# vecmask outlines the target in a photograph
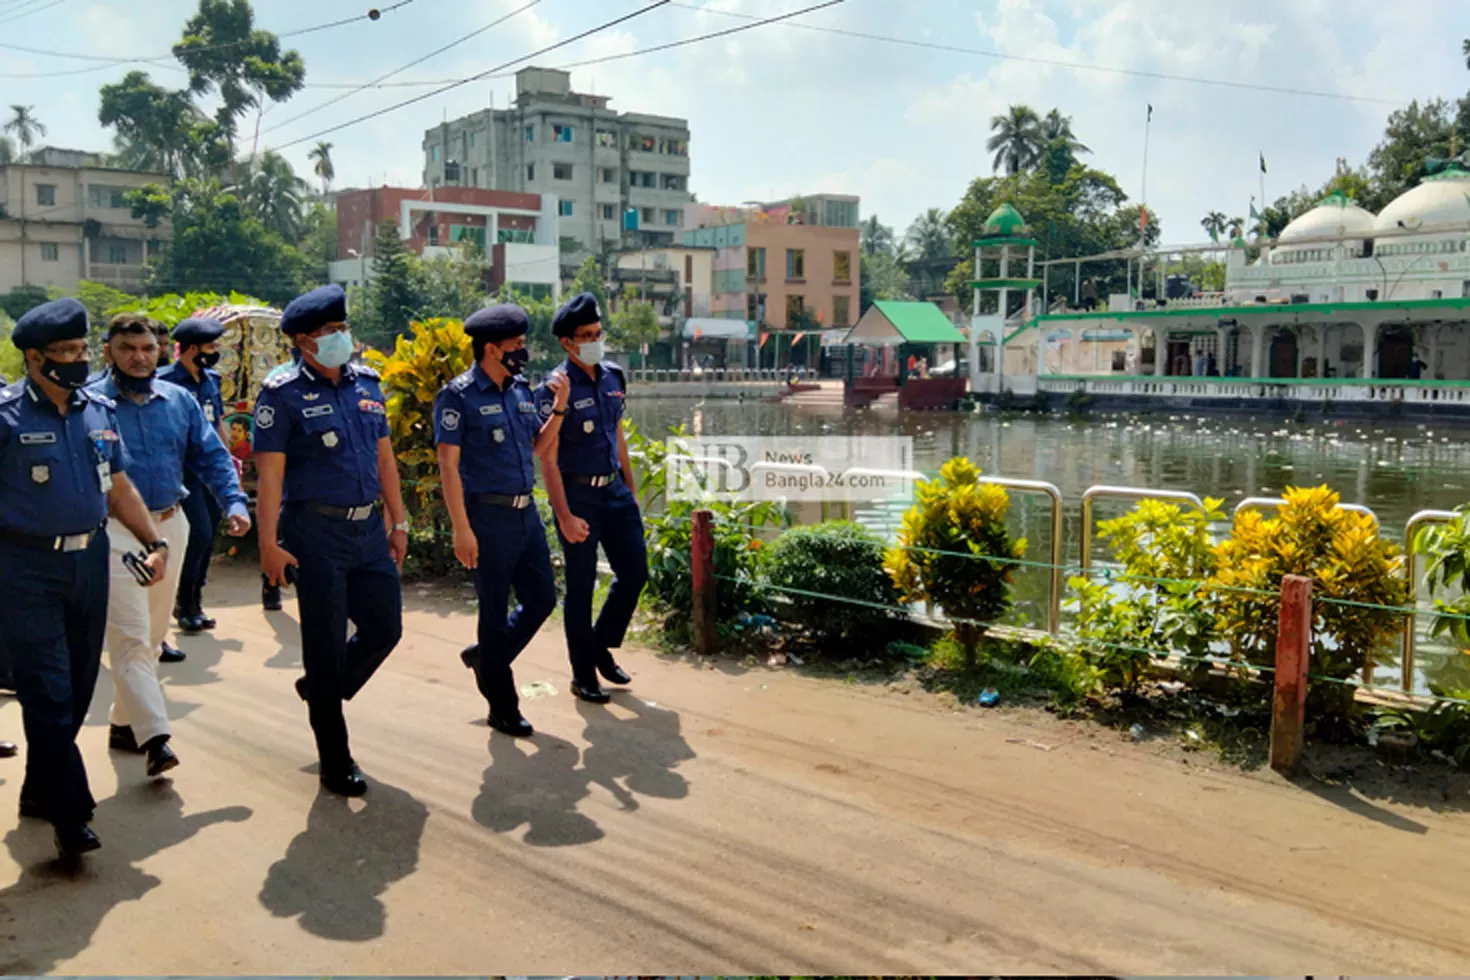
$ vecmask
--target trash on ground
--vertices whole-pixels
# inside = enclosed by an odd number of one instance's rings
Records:
[[[543,681],[534,681],[522,685],[520,689],[521,698],[532,701],[554,696],[557,692],[550,683]]]
[[[784,666],[788,660],[787,654],[777,652],[769,654],[767,660],[767,666]]]
[[[797,666],[804,666],[804,660],[795,654],[787,654],[786,657],[790,664]]]
[[[999,694],[997,690],[993,688],[986,688],[980,692],[977,698],[977,704],[988,707],[997,704],[999,699]]]
[[[1136,741],[1141,740],[1146,734],[1146,728],[1140,723],[1134,723],[1129,730],[1129,736]]]
[[[1013,738],[1009,738],[1005,741],[1010,744],[1016,744],[1034,748],[1039,750],[1048,752],[1053,750],[1055,746],[1050,745],[1026,739]]]

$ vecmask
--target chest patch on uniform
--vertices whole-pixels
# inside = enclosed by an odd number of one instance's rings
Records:
[[[206,420],[212,423],[216,420],[215,408],[213,404],[205,404],[203,407],[203,413]]]
[[[483,406],[479,410],[481,415],[485,416],[502,414],[502,406],[494,404],[488,404]]]
[[[334,413],[334,406],[327,404],[304,409],[302,413],[303,418],[313,418],[326,416]]]
[[[23,445],[48,445],[57,443],[57,435],[53,432],[33,432],[29,433],[20,433],[20,443]]]
[[[588,434],[594,433],[595,425],[593,419],[588,419],[583,422],[583,431]]]
[[[386,415],[385,406],[380,402],[374,401],[370,399],[364,399],[359,402],[360,411],[371,414]]]
[[[618,389],[608,391],[605,393],[611,397],[619,398],[620,399],[624,397],[624,391]]]
[[[320,398],[320,393],[316,392],[303,393],[302,397],[304,401],[315,401]]]
[[[99,443],[114,442],[119,440],[118,434],[113,430],[93,430],[89,432],[89,439],[95,443]]]
[[[519,403],[519,411],[523,413],[530,413],[535,412],[535,405],[528,401]]]
[[[336,432],[330,430],[322,434],[322,444],[328,448],[334,448],[338,445],[339,439]]]
[[[576,409],[581,409],[590,407],[595,404],[595,399],[591,398],[587,398],[576,401],[572,406]]]
[[[275,412],[272,406],[266,405],[257,407],[255,422],[256,426],[260,428],[267,429],[273,426],[275,418]]]
[[[496,428],[492,430],[493,432],[493,438],[496,443],[502,443],[505,438],[505,433],[503,429],[499,428]]]
[[[31,467],[30,476],[33,482],[39,485],[48,483],[50,479],[50,470],[48,465],[36,465]]]

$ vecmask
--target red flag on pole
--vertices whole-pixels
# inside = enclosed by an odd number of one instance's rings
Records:
[[[792,347],[800,340],[804,337],[804,332],[798,332],[793,335],[791,341]]]
[[[1140,215],[1140,228],[1146,231],[1147,225],[1147,212],[1146,208],[1141,208]]]
[[[760,333],[758,347],[763,347],[767,341],[769,337],[769,333],[767,332]]]

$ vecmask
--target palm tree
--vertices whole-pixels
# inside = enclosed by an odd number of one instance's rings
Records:
[[[940,208],[930,208],[916,219],[905,234],[905,242],[913,248],[916,260],[921,262],[949,258],[953,255],[952,241],[946,225],[946,213]]]
[[[3,128],[4,132],[14,134],[21,147],[23,157],[29,154],[30,149],[37,136],[45,136],[49,130],[34,116],[34,106],[28,106],[11,104],[12,116]]]
[[[1044,148],[1041,127],[1041,119],[1033,109],[1025,105],[1012,105],[1006,114],[993,116],[990,125],[992,134],[987,141],[987,149],[995,154],[993,161],[993,170],[998,171],[1004,166],[1007,174],[1012,175],[1035,166]]]
[[[1242,237],[1246,222],[1243,217],[1232,217],[1228,223],[1228,231],[1232,240]]]
[[[860,224],[860,234],[861,250],[864,255],[872,256],[882,254],[891,254],[894,246],[894,234],[892,228],[882,224],[877,215],[873,215]]]
[[[1467,69],[1470,69],[1470,39],[1465,39],[1462,44],[1462,53],[1465,57]]]
[[[1229,221],[1223,213],[1218,211],[1210,211],[1201,221],[1201,225],[1212,240],[1218,242],[1220,235],[1226,231]]]
[[[297,242],[301,229],[303,195],[308,185],[297,176],[287,159],[274,152],[268,151],[259,156],[249,167],[249,172],[244,182],[244,195],[253,214],[269,229],[278,233],[288,242]]]
[[[331,157],[332,143],[320,140],[308,155],[308,159],[314,162],[314,172],[321,179],[323,186],[323,196],[326,197],[330,191],[330,186],[335,177],[335,171]]]
[[[1091,153],[1090,148],[1080,142],[1072,131],[1072,120],[1070,116],[1064,116],[1054,107],[1040,123],[1040,133],[1046,147],[1063,149],[1074,156],[1081,153]]]

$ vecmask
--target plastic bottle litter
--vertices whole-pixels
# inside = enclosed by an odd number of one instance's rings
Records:
[[[999,697],[998,691],[993,688],[986,688],[980,692],[977,698],[977,703],[981,706],[990,707],[998,703]]]
[[[1129,736],[1135,741],[1141,740],[1146,734],[1146,728],[1140,723],[1134,723],[1129,730]]]

